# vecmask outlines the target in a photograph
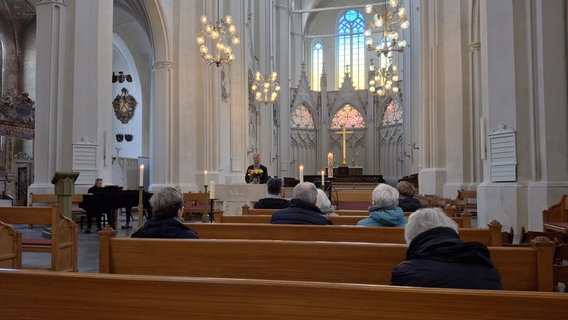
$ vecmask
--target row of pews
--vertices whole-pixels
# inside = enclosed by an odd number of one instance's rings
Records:
[[[99,319],[102,314],[127,319],[187,318],[212,319],[329,319],[492,319],[503,318],[528,319],[561,318],[568,312],[568,295],[553,291],[552,259],[553,243],[537,242],[525,247],[504,247],[499,242],[500,226],[496,224],[480,229],[460,229],[461,238],[483,242],[489,245],[492,258],[503,278],[504,291],[417,288],[389,286],[390,269],[404,259],[406,250],[402,228],[378,228],[347,225],[319,226],[272,225],[267,223],[217,223],[213,224],[187,224],[202,237],[197,240],[116,238],[116,231],[108,228],[100,232],[99,274],[83,274],[75,272],[50,272],[8,269],[0,269],[0,280],[4,294],[0,302],[3,317],[20,319],[67,318]]]

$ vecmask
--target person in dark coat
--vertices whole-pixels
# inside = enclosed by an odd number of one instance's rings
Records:
[[[326,225],[330,225],[333,223],[323,215],[322,211],[315,205],[317,197],[317,189],[313,183],[308,182],[304,182],[296,185],[294,189],[290,207],[278,211],[273,214],[271,218],[271,224],[305,224]]]
[[[171,187],[167,187],[159,191],[154,192],[149,201],[153,211],[153,218],[147,221],[142,227],[132,234],[131,238],[177,238],[196,239],[200,237],[180,221],[183,213],[183,197],[180,191]]]
[[[245,176],[245,181],[247,184],[252,182],[254,180],[253,179],[249,174],[250,171],[256,169],[260,169],[262,170],[262,174],[260,177],[260,184],[262,184],[267,183],[268,179],[268,171],[267,167],[261,164],[260,163],[260,156],[258,153],[254,153],[253,156],[253,164],[248,167]]]
[[[97,231],[101,231],[102,229],[102,214],[101,212],[97,212],[87,211],[87,227],[85,233],[90,233],[92,232],[91,228],[92,224],[92,218],[95,217],[97,229]],[[103,190],[103,179],[101,178],[97,178],[94,185],[87,190],[88,194],[93,194],[99,192]]]
[[[290,201],[286,199],[282,198],[281,194],[282,180],[275,178],[270,178],[267,183],[267,187],[268,195],[265,197],[258,200],[254,205],[254,209],[279,209],[286,208],[290,206]]]
[[[423,207],[419,200],[414,197],[416,191],[414,187],[410,182],[404,181],[400,181],[396,187],[399,193],[398,206],[405,212],[413,212]]]
[[[500,290],[502,287],[499,273],[492,263],[489,251],[485,245],[478,242],[463,242],[459,239],[457,224],[440,209],[427,208],[418,210],[411,215],[405,228],[405,236],[408,247],[405,261],[396,266],[392,271],[391,280],[391,285],[426,287]]]

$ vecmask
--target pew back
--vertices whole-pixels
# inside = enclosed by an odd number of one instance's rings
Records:
[[[77,226],[72,220],[62,215],[58,206],[46,207],[20,207],[0,207],[0,221],[11,224],[48,225],[51,227],[51,239],[40,239],[22,238],[22,250],[25,252],[46,252],[51,253],[51,263],[50,270],[55,271],[77,271]]]
[[[216,223],[270,223],[271,215],[258,215],[254,214],[244,215],[225,215],[222,213],[215,213],[214,219]],[[332,221],[334,225],[356,225],[358,221],[368,217],[368,216],[327,216],[328,219]],[[471,215],[465,215],[465,214],[459,217],[450,217],[457,223],[459,228],[471,228]],[[265,210],[272,210],[270,209],[262,209]],[[249,208],[249,213],[251,210]]]
[[[103,231],[99,233],[100,241],[99,272],[104,273],[180,276],[247,278],[252,279],[272,279],[306,281],[375,284],[390,284],[391,269],[405,259],[406,245],[379,243],[269,240],[153,239],[115,238],[116,231]],[[553,281],[552,268],[553,252],[552,243],[547,245],[528,247],[490,247],[490,253],[495,266],[500,270],[503,288],[508,290],[553,291]]]
[[[0,268],[12,268],[17,269],[21,268],[22,260],[22,234],[16,230],[10,225],[0,221]]]
[[[73,319],[79,316],[83,320],[99,319],[105,315],[126,320],[183,319],[189,317],[196,319],[256,319],[261,318],[279,320],[354,319],[367,320],[386,319],[399,320],[422,319],[435,319],[468,320],[509,318],[519,320],[560,318],[568,312],[568,295],[560,293],[422,288],[328,283],[310,283],[276,280],[216,279],[100,274],[34,272],[19,270],[0,270],[0,282],[7,293],[0,301],[3,319],[36,319],[43,317],[54,319]]]
[[[375,243],[405,243],[404,228],[396,227],[365,227],[350,225],[333,225],[329,226],[311,225],[237,223],[204,224],[198,223],[188,223],[187,226],[198,233],[201,239],[248,239],[281,240],[322,241],[366,242]],[[489,246],[502,246],[501,225],[497,227],[491,227],[487,229],[475,228],[459,229],[460,238],[464,241],[477,241]]]

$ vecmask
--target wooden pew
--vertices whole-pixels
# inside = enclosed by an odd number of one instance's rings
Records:
[[[58,196],[55,194],[38,194],[30,193],[30,196],[28,206],[39,206],[43,207],[47,206],[50,207],[54,205],[58,205]],[[72,206],[72,211],[71,213],[75,221],[79,221],[81,231],[83,228],[83,223],[85,223],[87,218],[86,212],[81,208],[80,209],[79,205],[83,200],[83,194],[74,194],[71,196]]]
[[[262,215],[250,214],[251,210],[270,210],[274,211],[274,209],[249,209],[249,215],[225,215],[222,213],[216,213],[213,220],[217,223],[269,223],[271,219],[271,215]],[[368,216],[326,216],[336,225],[356,225],[359,220],[369,217]],[[471,228],[471,215],[465,214],[460,217],[450,217],[457,222],[459,228]]]
[[[38,319],[42,317],[53,319],[76,319],[91,320],[107,317],[130,320],[179,319],[224,319],[245,320],[262,318],[280,320],[350,319],[369,320],[384,319],[399,320],[432,319],[471,320],[508,318],[518,320],[559,319],[568,313],[568,295],[562,293],[421,288],[372,285],[358,285],[335,283],[306,283],[297,281],[174,277],[127,275],[70,273],[18,270],[0,270],[0,281],[6,294],[0,300],[2,317],[8,319]]]
[[[348,242],[265,240],[173,239],[153,239],[115,238],[116,230],[106,229],[99,232],[100,240],[99,273],[176,276],[221,277],[256,279],[374,284],[390,284],[391,269],[406,258],[406,245],[398,244]],[[527,247],[489,247],[493,263],[500,271],[503,288],[509,290],[544,291],[553,291],[553,273],[552,269],[553,251],[552,242],[537,246]]]
[[[23,252],[47,252],[51,254],[51,261],[50,270],[55,271],[78,271],[77,266],[77,225],[70,219],[62,215],[57,205],[50,207],[0,207],[0,221],[11,224],[47,225],[51,227],[51,239],[46,239],[22,238],[22,248]]]
[[[248,239],[281,240],[322,241],[364,242],[377,243],[405,243],[404,228],[396,227],[363,227],[351,225],[334,225],[330,226],[312,225],[294,225],[288,224],[220,223],[213,224],[191,223],[186,223],[187,226],[198,233],[201,239]],[[501,224],[497,222],[486,229],[477,228],[473,229],[469,228],[459,230],[460,238],[465,241],[477,241],[489,246],[502,246]]]
[[[568,195],[563,195],[560,202],[543,211],[543,227],[544,231],[554,231],[563,232],[564,234],[568,234]]]
[[[0,221],[0,268],[9,268],[20,269],[22,265],[22,234],[16,230],[10,225]]]

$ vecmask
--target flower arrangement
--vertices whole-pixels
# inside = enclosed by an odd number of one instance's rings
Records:
[[[251,178],[260,178],[262,176],[263,172],[263,170],[261,169],[250,169],[248,172],[248,176]]]

